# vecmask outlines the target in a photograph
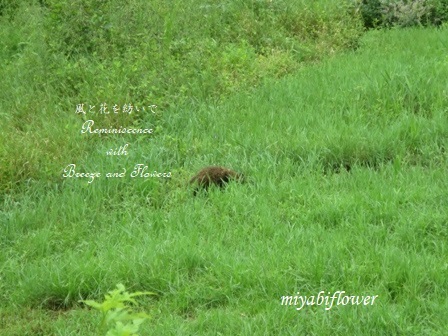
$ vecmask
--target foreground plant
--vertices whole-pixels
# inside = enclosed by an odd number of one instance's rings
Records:
[[[79,301],[100,311],[103,315],[100,328],[103,333],[106,329],[107,331],[106,336],[138,336],[139,327],[145,320],[149,318],[149,315],[143,312],[136,313],[132,311],[132,309],[128,304],[138,305],[134,297],[144,295],[152,295],[155,293],[149,292],[140,292],[128,293],[122,284],[118,284],[117,289],[110,291],[105,296],[105,301],[99,303],[93,300],[81,300]]]

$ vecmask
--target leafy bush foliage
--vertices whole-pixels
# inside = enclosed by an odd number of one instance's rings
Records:
[[[102,314],[101,330],[107,330],[106,336],[138,336],[137,333],[141,324],[149,317],[147,314],[142,312],[138,313],[133,312],[127,303],[138,304],[133,297],[144,295],[154,294],[150,292],[142,292],[128,293],[122,284],[118,284],[117,289],[109,292],[109,295],[105,295],[105,301],[101,303],[91,300],[80,300],[85,304],[99,310]]]
[[[395,26],[404,27],[421,25],[425,26],[432,25],[438,26],[448,20],[448,0],[355,0],[354,5],[362,17],[366,28],[387,27]]]

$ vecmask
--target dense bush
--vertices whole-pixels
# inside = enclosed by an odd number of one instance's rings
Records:
[[[366,28],[385,27],[398,26],[403,27],[421,25],[425,26],[432,25],[438,26],[444,22],[448,21],[448,0],[355,0],[354,3],[357,12],[361,14]]]

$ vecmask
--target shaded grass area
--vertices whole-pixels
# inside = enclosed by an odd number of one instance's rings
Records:
[[[133,138],[130,155],[115,161],[99,154],[79,159],[80,169],[107,170],[144,161],[156,169],[173,171],[172,179],[99,179],[91,184],[70,178],[58,183],[31,186],[27,193],[6,196],[1,216],[0,294],[1,302],[10,302],[1,310],[4,335],[58,334],[79,336],[95,329],[95,314],[76,303],[81,298],[98,298],[121,281],[132,290],[149,290],[159,294],[143,303],[154,319],[145,325],[144,334],[290,334],[443,335],[447,321],[447,185],[447,150],[448,143],[446,30],[415,30],[371,32],[362,40],[362,49],[305,69],[277,83],[271,81],[254,92],[234,95],[222,104],[185,105],[171,108],[156,120],[158,134],[150,140]],[[208,196],[193,198],[184,181],[201,166],[218,162],[243,171],[252,179],[245,185],[230,184],[225,192],[213,189]],[[338,306],[327,312],[320,306],[306,307],[301,311],[280,305],[281,295],[317,295],[319,291],[345,290],[350,295],[379,295],[374,306]],[[119,138],[107,138],[105,144],[95,144],[98,154]]]

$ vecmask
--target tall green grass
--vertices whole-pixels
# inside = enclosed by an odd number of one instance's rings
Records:
[[[197,103],[206,100],[215,101],[241,90],[249,90],[267,78],[281,77],[296,70],[305,62],[312,62],[339,51],[355,46],[362,31],[359,18],[349,15],[343,2],[317,1],[310,5],[306,2],[270,1],[170,1],[125,1],[79,0],[73,1],[51,0],[20,0],[13,2],[2,2],[0,6],[0,39],[4,42],[0,50],[0,77],[0,113],[3,131],[0,136],[0,190],[10,192],[30,181],[58,182],[54,175],[67,161],[71,162],[84,153],[92,153],[93,144],[79,141],[76,131],[79,120],[74,113],[77,104],[95,105],[97,109],[104,102],[111,106],[131,103],[140,107],[155,104],[162,110],[179,107],[186,102]],[[104,126],[137,123],[142,119],[135,114],[121,120],[110,118],[96,120]]]
[[[83,335],[91,333],[97,321],[92,312],[76,304],[79,299],[97,299],[123,281],[128,289],[157,292],[142,305],[153,319],[145,325],[143,335],[186,334],[264,335],[271,334],[444,335],[447,324],[447,265],[447,151],[448,142],[446,30],[416,29],[369,33],[361,40],[361,49],[303,69],[280,81],[269,81],[255,91],[234,94],[222,103],[184,104],[168,108],[155,120],[142,117],[141,124],[157,124],[157,134],[151,139],[131,137],[130,156],[110,159],[103,152],[112,145],[129,139],[104,138],[88,155],[73,156],[82,171],[106,171],[140,162],[160,170],[172,170],[172,179],[99,179],[92,183],[70,179],[44,186],[31,184],[26,193],[4,195],[0,231],[0,297],[1,335]],[[214,189],[206,196],[194,197],[185,182],[197,169],[209,164],[225,164],[250,176],[247,185],[230,184],[224,192]],[[374,306],[337,306],[326,312],[323,307],[306,307],[301,311],[279,305],[282,295],[316,295],[321,291],[345,290],[349,295],[379,295]],[[67,129],[66,136],[81,142],[76,123]]]

